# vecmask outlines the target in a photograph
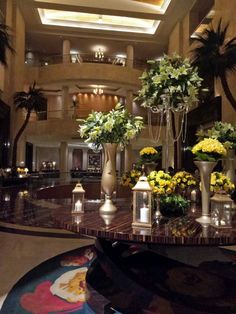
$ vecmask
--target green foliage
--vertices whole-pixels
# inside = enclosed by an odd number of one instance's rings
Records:
[[[14,49],[12,48],[11,41],[11,37],[9,33],[9,29],[7,25],[0,23],[0,63],[2,63],[5,67],[7,63],[6,56],[6,51],[8,50],[12,52],[14,52]]]
[[[186,214],[187,209],[189,206],[189,202],[179,194],[172,194],[168,195],[164,195],[160,197],[160,210],[163,215],[170,216],[177,216]]]
[[[42,89],[34,87],[36,86],[36,82],[34,80],[34,82],[30,87],[29,85],[29,89],[26,93],[25,91],[16,92],[13,97],[14,104],[16,107],[16,109],[24,109],[29,112],[36,111],[34,112],[46,111],[47,109],[47,99],[44,95]]]
[[[198,138],[198,140],[201,140],[206,137],[216,139],[220,141],[225,147],[226,148],[232,148],[236,147],[236,123],[234,124],[224,122],[216,121],[213,127],[205,131],[202,129],[198,130],[196,134]]]
[[[175,53],[172,57],[165,55],[160,61],[151,60],[147,62],[150,64],[150,69],[143,72],[141,78],[142,87],[139,91],[137,99],[143,101],[142,105],[145,107],[151,107],[154,105],[162,105],[161,95],[167,94],[170,96],[170,100],[173,107],[177,107],[179,103],[186,103],[190,106],[194,102],[198,101],[198,93],[201,86],[202,79],[199,76],[196,68],[191,65],[188,59],[183,59]]]
[[[199,35],[195,39],[193,46],[195,47],[193,50],[192,65],[198,67],[199,71],[203,77],[214,79],[220,78],[221,83],[225,94],[232,107],[236,110],[236,100],[234,96],[231,91],[230,87],[227,81],[228,73],[236,71],[236,37],[231,37],[228,33],[229,24],[223,25],[221,19],[220,19],[218,24],[215,28],[212,24],[207,28]]]
[[[79,132],[81,137],[86,139],[85,142],[89,142],[94,143],[97,145],[104,143],[118,143],[124,146],[128,144],[130,140],[140,133],[143,127],[143,118],[139,116],[134,116],[127,111],[122,105],[118,103],[114,109],[107,113],[99,112],[94,111],[88,115],[87,119],[83,120],[80,125]]]

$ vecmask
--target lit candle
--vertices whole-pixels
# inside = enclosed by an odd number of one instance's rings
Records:
[[[143,201],[146,202],[147,200],[147,192],[143,192]]]
[[[140,222],[148,223],[149,221],[149,208],[144,206],[145,207],[140,208]]]
[[[75,204],[75,211],[78,212],[82,211],[82,203],[79,199]]]
[[[197,195],[196,190],[192,190],[191,193],[191,200],[192,202],[196,202],[197,198]]]

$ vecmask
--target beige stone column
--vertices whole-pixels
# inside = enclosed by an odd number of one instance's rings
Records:
[[[124,170],[125,172],[131,170],[132,168],[133,160],[132,145],[130,144],[125,147],[124,162]],[[128,112],[132,113],[133,95],[132,91],[128,90],[126,93],[126,107],[128,111]]]
[[[70,63],[70,52],[71,44],[69,40],[63,40],[63,63]]]
[[[69,96],[69,87],[67,86],[62,86],[62,110],[63,110],[62,114],[62,118],[65,118],[69,116],[70,110],[69,110],[70,108],[71,100]]]
[[[133,68],[134,60],[134,49],[132,45],[128,45],[126,49],[127,55],[127,61],[126,66],[129,68]]]
[[[60,143],[60,173],[60,177],[63,181],[64,180],[67,178],[68,170],[68,143],[64,141]]]
[[[37,145],[33,143],[33,156],[32,169],[33,171],[37,170]]]
[[[87,148],[83,148],[82,151],[83,151],[82,164],[82,170],[87,170],[88,158],[88,150]]]
[[[25,148],[26,142],[24,136],[22,136],[18,142],[17,149],[17,161],[16,165],[19,166],[24,166],[25,164]]]

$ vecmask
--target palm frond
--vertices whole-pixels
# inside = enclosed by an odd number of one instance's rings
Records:
[[[47,100],[42,91],[43,90],[39,88],[35,88],[36,84],[36,82],[34,82],[29,88],[28,92],[23,91],[17,92],[14,94],[13,99],[16,109],[24,109],[28,111],[33,111],[37,112],[46,110],[47,104]]]
[[[6,50],[8,49],[12,52],[14,52],[14,50],[11,45],[11,37],[9,34],[9,29],[7,25],[0,23],[0,63],[3,63],[1,64],[6,65]]]

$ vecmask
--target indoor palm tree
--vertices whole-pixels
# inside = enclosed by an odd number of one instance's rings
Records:
[[[1,64],[6,65],[6,50],[8,49],[13,52],[14,51],[11,45],[10,40],[10,36],[8,32],[9,30],[8,26],[2,23],[0,23],[0,63],[3,63]]]
[[[220,20],[215,30],[212,25],[208,28],[200,35],[195,39],[197,45],[193,52],[192,64],[198,67],[200,75],[204,77],[220,79],[224,92],[228,100],[236,111],[236,100],[232,94],[228,84],[227,77],[227,73],[236,71],[236,37],[230,38],[230,40],[227,36],[227,32],[229,24],[222,26],[222,22]]]
[[[26,113],[25,119],[22,125],[16,135],[13,143],[12,160],[12,167],[14,168],[16,167],[17,147],[18,142],[28,123],[30,118],[31,112],[34,112],[33,111],[37,113],[46,109],[47,104],[47,100],[44,96],[42,92],[42,89],[39,89],[35,87],[36,83],[35,81],[32,86],[29,86],[29,88],[28,92],[23,91],[14,93],[14,103],[16,107],[16,110],[21,109],[25,109]]]

